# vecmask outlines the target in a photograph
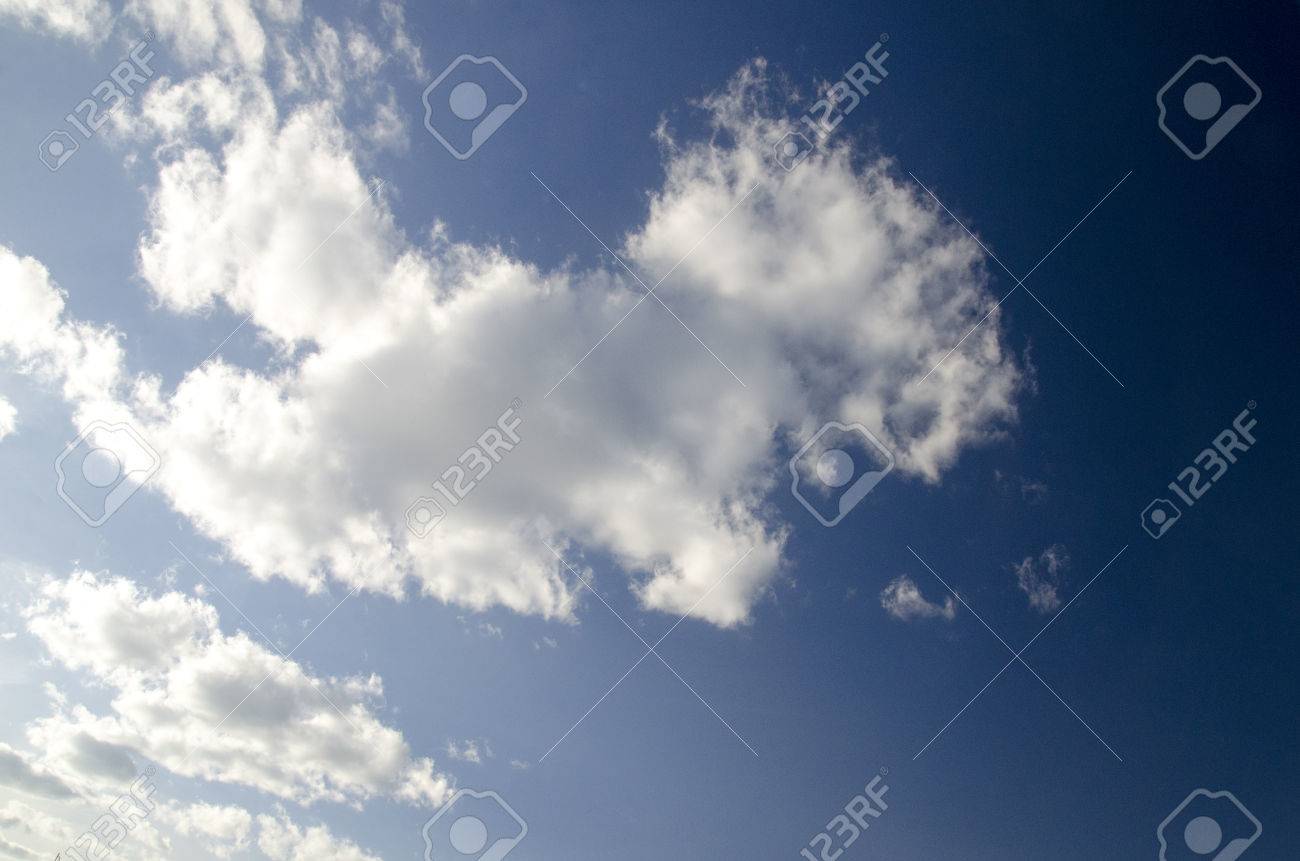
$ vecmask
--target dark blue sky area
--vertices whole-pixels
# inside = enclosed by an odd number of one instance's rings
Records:
[[[891,77],[846,121],[845,130],[923,180],[1017,275],[1027,272],[1123,176],[1130,177],[1025,283],[1123,383],[1122,387],[1023,290],[1004,305],[1010,342],[1035,372],[1010,438],[968,454],[938,488],[891,479],[834,531],[790,505],[798,588],[739,635],[683,625],[663,648],[762,752],[755,760],[661,667],[647,661],[551,761],[521,777],[511,796],[549,811],[542,841],[572,857],[792,857],[882,767],[889,769],[891,807],[845,858],[1156,858],[1156,826],[1193,788],[1231,789],[1265,825],[1247,857],[1287,858],[1300,837],[1290,811],[1297,786],[1293,392],[1296,296],[1295,37],[1300,17],[1294,4],[1155,5],[931,4],[589,4],[447,6],[416,19],[431,67],[467,50],[498,55],[531,87],[519,134],[503,135],[469,165],[433,157],[431,203],[409,194],[398,206],[442,215],[466,238],[502,238],[539,263],[596,259],[598,249],[531,184],[530,169],[547,178],[599,234],[614,239],[639,222],[661,164],[649,133],[662,114],[687,131],[700,121],[685,103],[717,87],[745,61],[760,54],[800,85],[836,76],[887,31]],[[1049,619],[1027,609],[1009,566],[1057,542],[1068,546],[1067,600],[1122,548],[1129,547],[1022,657],[1123,757],[1119,762],[1024,666],[1012,666],[916,761],[911,758],[1011,656],[965,607],[952,623],[896,623],[875,598],[886,582],[905,572],[936,600],[943,588],[906,549],[910,544],[1017,650]],[[1189,57],[1230,55],[1262,89],[1262,101],[1205,160],[1189,160],[1156,126],[1155,93]],[[1141,531],[1137,515],[1252,400],[1259,442],[1158,542]],[[585,703],[641,653],[629,634],[624,654],[594,656],[587,681],[565,681]],[[1040,503],[1021,495],[1020,479],[1048,485]],[[990,260],[994,289],[1005,294],[1015,283]]]

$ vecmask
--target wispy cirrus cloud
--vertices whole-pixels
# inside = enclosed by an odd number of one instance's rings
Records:
[[[1027,596],[1030,607],[1040,613],[1048,613],[1061,605],[1059,592],[1064,580],[1064,572],[1071,563],[1065,547],[1055,543],[1042,551],[1037,557],[1028,556],[1013,567],[1019,589]]]

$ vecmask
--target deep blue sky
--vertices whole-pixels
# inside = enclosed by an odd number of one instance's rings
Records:
[[[1297,309],[1296,4],[1092,4],[815,4],[451,3],[410,10],[410,26],[433,73],[460,53],[498,56],[530,89],[526,107],[468,163],[454,160],[420,131],[406,157],[380,159],[399,221],[414,234],[440,218],[458,240],[499,242],[540,265],[600,261],[599,248],[529,176],[536,171],[611,245],[642,221],[662,164],[651,132],[662,114],[683,130],[699,129],[688,102],[721,85],[744,62],[760,54],[810,93],[813,80],[836,77],[887,31],[890,77],[845,122],[843,130],[923,180],[1013,271],[1023,275],[1128,171],[1126,182],[1025,282],[1122,381],[1122,388],[1023,290],[1003,305],[1010,344],[1033,367],[1035,384],[1008,439],[966,453],[938,487],[892,476],[836,529],[824,529],[783,494],[774,499],[792,524],[793,581],[737,632],[686,621],[660,651],[761,754],[756,759],[657,661],[647,660],[544,763],[516,772],[503,760],[460,772],[464,784],[499,790],[529,821],[530,835],[512,859],[791,858],[881,768],[889,768],[890,810],[843,858],[1155,858],[1155,826],[1192,788],[1231,789],[1265,825],[1248,858],[1289,858],[1297,844],[1297,680],[1295,316]],[[599,602],[589,601],[575,629],[488,612],[508,633],[499,641],[466,635],[454,607],[359,596],[302,655],[325,673],[381,667],[392,717],[416,747],[438,751],[447,737],[486,736],[510,756],[535,760],[644,650]],[[0,95],[6,102],[0,241],[50,263],[80,317],[133,322],[133,361],[179,374],[200,360],[233,324],[222,314],[169,331],[132,278],[128,247],[143,224],[133,180],[117,169],[89,197],[73,172],[35,175],[29,151],[51,122],[44,104],[67,101],[100,66],[61,45],[59,87],[30,87],[33,66],[51,47],[5,30]],[[176,559],[165,541],[144,541],[145,523],[172,522],[181,547],[216,552],[156,498],[142,494],[108,529],[52,544],[44,522],[67,518],[43,477],[58,441],[18,439],[0,449],[6,484],[0,532],[7,554],[61,569],[73,558],[146,579]],[[1046,621],[1027,608],[1009,566],[1057,542],[1069,547],[1068,597],[1127,544],[1128,550],[1023,656],[1124,759],[1119,763],[1025,668],[1013,665],[919,760],[912,757],[1011,656],[964,607],[953,622],[897,623],[876,599],[886,582],[907,573],[934,599],[943,588],[906,549],[911,545],[1016,649]],[[1195,53],[1231,56],[1263,90],[1262,102],[1205,160],[1190,161],[1156,128],[1155,92]],[[1139,529],[1138,512],[1250,401],[1257,401],[1257,445],[1159,542]],[[211,563],[262,629],[297,643],[299,591]],[[339,808],[327,818],[387,857],[417,857],[419,813],[394,807],[357,814]],[[606,577],[601,591],[652,643],[674,620],[638,610],[620,578]],[[400,106],[418,114],[421,84],[398,90]],[[1020,478],[1049,486],[1039,503],[1021,497]],[[991,260],[992,289],[1003,295],[1015,284]],[[87,146],[77,170],[117,159]],[[554,635],[562,648],[534,653],[531,640]],[[15,404],[41,410],[10,378]],[[310,599],[323,614],[339,596]]]

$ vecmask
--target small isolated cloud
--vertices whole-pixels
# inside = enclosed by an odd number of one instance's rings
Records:
[[[466,617],[462,615],[457,617],[457,621],[461,624],[462,629],[466,634],[475,633],[483,637],[493,639],[502,639],[504,634],[503,630],[500,626],[485,621],[473,623]]]
[[[467,739],[460,742],[449,740],[446,749],[447,755],[450,759],[478,764],[486,758],[492,758],[493,752],[487,741],[483,739]]]
[[[558,648],[558,642],[554,637],[544,636],[533,642],[532,646],[535,651],[540,651],[544,649],[554,649]]]
[[[881,605],[892,617],[905,621],[923,618],[941,618],[950,621],[956,616],[956,602],[952,596],[947,596],[942,604],[929,601],[923,596],[915,582],[906,575],[900,575],[888,584],[881,593]]]
[[[1021,497],[1032,504],[1040,502],[1048,496],[1048,486],[1045,482],[1032,480],[1021,478],[1020,483]]]
[[[1041,613],[1046,613],[1056,609],[1061,605],[1059,590],[1063,583],[1063,571],[1069,566],[1070,560],[1063,545],[1055,544],[1046,549],[1036,558],[1031,555],[1013,567],[1019,588],[1028,596],[1030,607]]]
[[[993,472],[993,477],[997,487],[1004,496],[1012,495],[1018,492],[1022,500],[1031,505],[1043,502],[1049,494],[1049,486],[1045,481],[1032,479],[1026,477],[1009,475],[996,468]]]

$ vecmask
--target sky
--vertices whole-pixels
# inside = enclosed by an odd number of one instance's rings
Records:
[[[0,563],[0,858],[244,859],[967,858],[1282,858],[1294,855],[1297,740],[1294,339],[1297,300],[1295,3],[1060,7],[920,4],[340,3],[0,0]]]

